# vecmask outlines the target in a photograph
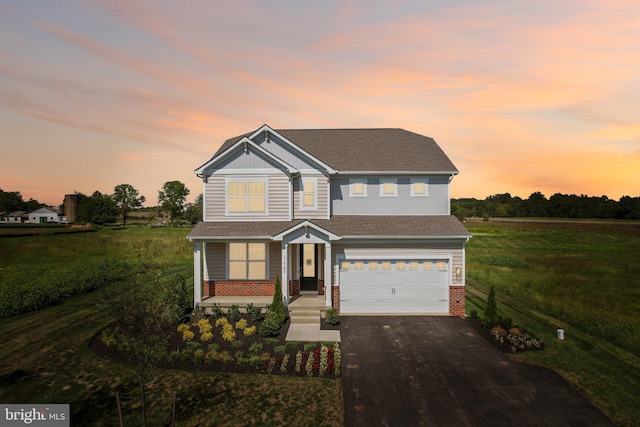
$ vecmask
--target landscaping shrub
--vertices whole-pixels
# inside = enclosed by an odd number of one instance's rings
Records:
[[[232,322],[237,322],[241,317],[241,312],[240,314],[239,308],[237,304],[232,304],[228,310],[227,315]]]
[[[339,316],[336,308],[332,307],[325,311],[325,317],[324,322],[327,324],[331,325],[335,325],[339,324]]]
[[[478,319],[478,314],[477,310],[471,310],[469,315],[468,318],[472,320]]]
[[[260,320],[260,319],[262,315],[262,309],[259,307],[254,306],[253,303],[250,303],[246,305],[246,312],[248,317],[254,322]]]
[[[267,337],[275,336],[280,327],[281,323],[279,319],[278,314],[270,309],[269,309],[266,314],[260,328],[260,332],[262,336]]]
[[[495,290],[493,286],[491,286],[488,296],[484,314],[485,314],[483,321],[483,326],[487,327],[491,327],[496,326],[499,322],[495,293]]]
[[[224,310],[221,308],[219,304],[216,303],[215,302],[211,308],[211,314],[214,319],[217,319],[223,317],[225,314]]]
[[[283,324],[286,318],[285,309],[283,301],[282,293],[281,284],[279,276],[277,276],[275,284],[275,290],[272,303],[268,308],[268,312],[275,312],[276,320],[279,324]]]

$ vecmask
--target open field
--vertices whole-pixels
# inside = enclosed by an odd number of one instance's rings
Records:
[[[139,388],[134,371],[131,367],[103,359],[95,355],[88,346],[92,337],[110,323],[106,299],[110,289],[108,285],[94,291],[68,299],[65,303],[35,312],[0,320],[0,403],[67,403],[71,405],[72,425],[109,426],[118,425],[115,394],[131,398],[125,401],[125,425],[140,425]],[[342,424],[343,414],[341,381],[337,380],[277,376],[155,370],[149,385],[149,425],[167,425],[171,417],[171,399],[173,391],[177,393],[177,425],[319,425],[338,426]],[[158,270],[168,279],[179,273],[192,280],[192,250],[186,238],[187,229],[131,227],[125,230],[104,229],[95,233],[7,238],[0,242],[0,275],[29,277],[29,271],[73,267],[104,259],[113,259],[134,266],[141,260],[152,260],[162,267]]]
[[[481,313],[490,285],[496,288],[499,311],[544,340],[546,350],[513,355],[515,359],[554,368],[619,425],[636,425],[640,415],[640,354],[638,350],[640,335],[640,280],[640,226],[615,224],[474,222],[465,224],[474,235],[469,243],[467,253],[467,313],[474,309]],[[87,348],[91,338],[111,322],[106,309],[107,286],[83,295],[70,298],[63,304],[0,321],[0,403],[71,403],[74,425],[117,425],[115,393],[135,398],[139,394],[134,371],[130,367],[102,359]],[[164,370],[156,371],[150,385],[151,425],[166,425],[171,409],[169,399],[175,390],[178,397],[178,419],[180,425],[282,425],[341,425],[343,418],[342,388],[340,380],[240,374],[196,373]],[[41,271],[79,268],[96,260],[113,259],[135,266],[142,259],[150,259],[161,265],[161,274],[168,279],[179,273],[192,280],[192,250],[186,238],[187,229],[131,227],[124,230],[103,229],[93,233],[21,237],[0,239],[0,278],[22,277],[26,280]],[[139,401],[132,400],[125,403],[128,425],[138,425]],[[555,338],[557,328],[565,329],[566,341],[560,341]]]
[[[620,425],[636,425],[640,415],[640,327],[640,230],[639,224],[495,222],[470,222],[465,225],[474,235],[467,248],[467,313],[474,309],[482,313],[490,285],[496,288],[499,311],[539,336],[546,344],[546,351],[519,354],[513,357],[526,362],[550,367],[557,371]],[[565,329],[565,341],[556,340],[556,328]]]

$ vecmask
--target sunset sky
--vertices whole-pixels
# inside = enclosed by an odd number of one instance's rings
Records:
[[[53,205],[61,204],[65,193],[112,193],[115,185],[128,182],[147,197],[147,207],[156,205],[158,191],[165,181],[180,180],[191,189],[190,202],[201,192],[201,183],[192,171],[210,158],[225,139],[268,125],[274,128],[353,128],[398,127],[435,138],[461,172],[452,182],[452,198],[477,197],[506,192],[526,198],[533,192],[602,195],[618,200],[622,195],[640,196],[640,2],[636,1],[370,1],[300,1],[4,0],[0,2],[0,188]]]

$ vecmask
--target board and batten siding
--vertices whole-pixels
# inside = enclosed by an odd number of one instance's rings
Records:
[[[274,135],[269,135],[268,143],[264,133],[256,138],[252,141],[265,150],[271,153],[289,165],[301,171],[310,170],[316,170],[319,174],[324,172],[320,166],[311,161],[308,157],[304,156]]]
[[[361,243],[335,242],[332,246],[331,250],[332,273],[332,283],[336,284],[336,267],[338,258],[344,259],[347,258],[356,259],[360,256],[371,257],[379,257],[379,259],[383,259],[391,257],[398,260],[402,260],[403,255],[409,257],[419,255],[424,258],[429,260],[432,255],[437,260],[438,255],[451,256],[452,263],[449,267],[451,286],[463,284],[456,281],[455,274],[455,267],[458,266],[462,267],[464,272],[464,259],[465,243],[461,241],[434,241],[426,242],[422,242],[406,242],[383,244],[385,243],[373,243],[365,245]]]
[[[293,215],[294,219],[329,219],[329,199],[328,178],[323,175],[305,175],[294,178],[293,183]],[[301,208],[302,188],[302,180],[307,178],[310,178],[316,181],[316,209]]]
[[[367,177],[367,197],[350,197],[350,177],[344,177],[336,178],[331,180],[331,215],[448,215],[450,211],[449,177],[435,176],[428,177],[428,197],[411,197],[411,177],[400,177],[386,176],[384,177]],[[380,197],[380,180],[386,178],[393,178],[397,180],[397,197]],[[363,179],[355,176],[353,178]]]

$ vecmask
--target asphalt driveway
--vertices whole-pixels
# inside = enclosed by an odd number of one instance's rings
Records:
[[[341,321],[345,423],[347,427],[370,426],[613,426],[614,424],[556,373],[548,369],[528,365],[514,361],[498,351],[477,334],[467,322],[457,317],[342,316]]]

